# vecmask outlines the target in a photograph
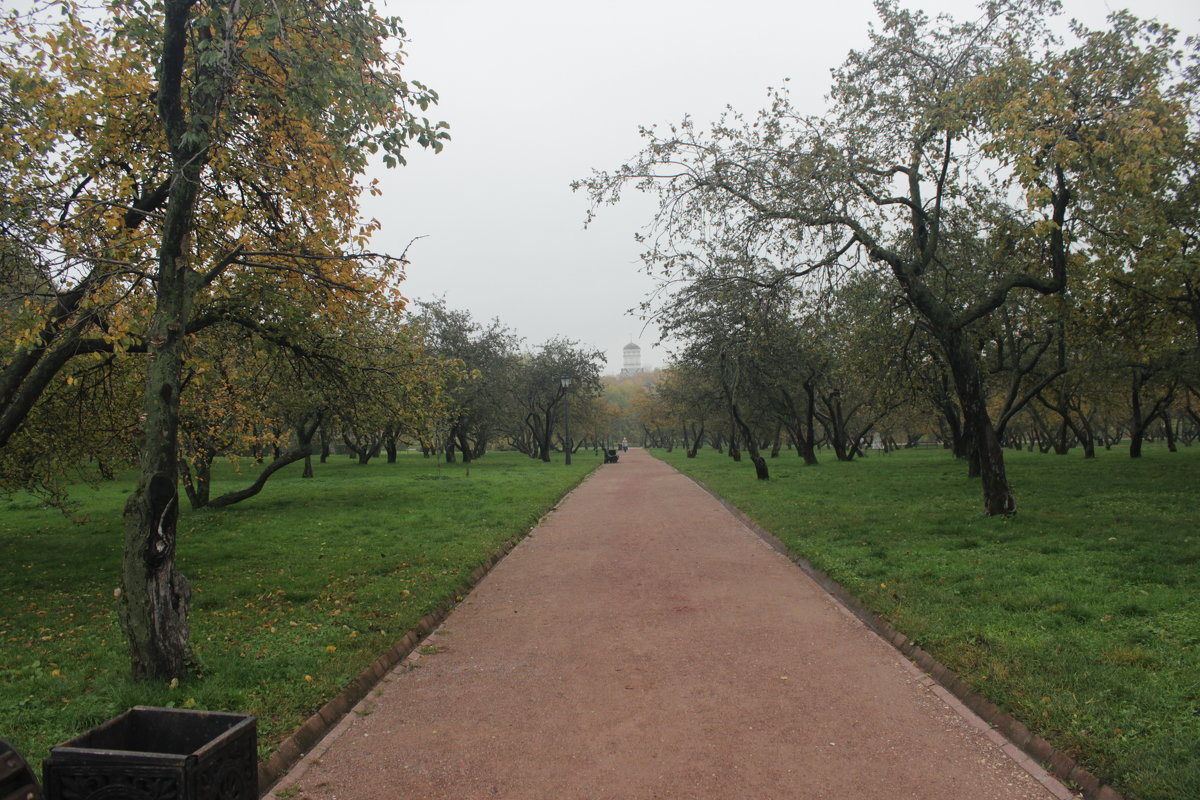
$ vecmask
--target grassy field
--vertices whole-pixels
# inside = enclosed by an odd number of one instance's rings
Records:
[[[275,476],[260,496],[224,510],[184,513],[179,524],[178,564],[193,586],[192,640],[204,673],[174,687],[134,684],[128,677],[128,661],[114,602],[122,543],[120,515],[129,480],[74,489],[78,506],[71,519],[28,496],[0,498],[0,736],[9,740],[34,764],[53,746],[135,704],[237,711],[256,714],[262,755],[442,602],[503,542],[526,531],[599,461],[588,454],[578,453],[571,468],[538,462],[517,454],[493,452],[470,469],[410,455],[391,465],[378,461],[363,467],[342,458],[317,466],[314,480],[301,479],[299,463]],[[236,475],[224,464],[214,494],[247,484],[252,474]]]
[[[1020,510],[1012,519],[984,518],[977,484],[966,479],[965,468],[941,451],[903,451],[840,464],[829,454],[820,466],[806,468],[793,453],[770,461],[772,481],[756,482],[752,465],[707,451],[691,461],[681,452],[656,453],[720,493],[916,641],[970,684],[1129,796],[1149,800],[1200,798],[1200,481],[1200,447],[1175,453],[1152,447],[1140,461],[1117,449],[1089,462],[1080,457],[1011,453],[1007,459]]]

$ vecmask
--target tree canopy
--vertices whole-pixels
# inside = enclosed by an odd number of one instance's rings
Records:
[[[986,1],[967,21],[907,10],[891,0],[880,0],[868,48],[852,53],[833,74],[828,113],[807,114],[793,106],[786,88],[770,90],[768,107],[749,118],[731,110],[705,130],[689,118],[663,129],[644,129],[645,149],[625,165],[576,182],[597,207],[617,201],[630,185],[658,196],[659,211],[647,235],[647,268],[679,281],[729,280],[727,263],[757,263],[755,281],[762,286],[834,284],[846,269],[884,270],[923,331],[937,343],[961,417],[964,452],[981,481],[987,514],[1015,511],[980,355],[977,332],[999,311],[1027,296],[1059,296],[1079,274],[1095,238],[1092,231],[1129,197],[1149,197],[1178,171],[1188,134],[1187,120],[1192,89],[1172,29],[1117,13],[1105,32],[1074,27],[1070,46],[1051,36],[1046,20],[1059,6],[1045,0]]]
[[[294,346],[295,334],[319,319],[334,323],[364,295],[381,307],[402,303],[395,284],[403,261],[365,249],[377,223],[358,214],[360,178],[373,152],[395,166],[409,145],[441,147],[445,128],[421,116],[437,95],[402,76],[401,23],[360,2],[222,2],[111,0],[96,9],[58,0],[5,14],[0,35],[0,121],[4,127],[2,228],[4,271],[17,277],[4,298],[3,334],[12,345],[0,376],[0,449],[24,428],[34,407],[70,361],[84,358],[100,364],[137,352],[148,355],[141,418],[141,479],[126,508],[126,548],[120,612],[137,677],[171,678],[188,672],[187,582],[174,568],[179,412],[188,336],[212,326],[237,324],[280,346]]]

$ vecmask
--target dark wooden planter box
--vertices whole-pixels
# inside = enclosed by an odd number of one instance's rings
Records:
[[[34,775],[28,764],[15,749],[4,740],[0,740],[0,798],[7,800],[41,800],[42,793]]]
[[[257,793],[256,719],[251,716],[230,713],[143,707],[137,707],[53,749],[43,764],[43,787],[48,800],[255,800]]]

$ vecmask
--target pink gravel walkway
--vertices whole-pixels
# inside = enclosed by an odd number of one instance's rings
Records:
[[[1002,751],[997,736],[949,707],[915,668],[689,479],[643,452],[633,450],[591,476],[478,586],[412,657],[402,664],[277,785],[273,796],[295,800],[453,799],[574,800],[674,798],[783,799],[1047,800],[1070,795],[1044,773],[1030,774]]]

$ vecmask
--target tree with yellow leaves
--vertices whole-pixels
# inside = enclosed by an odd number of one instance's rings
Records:
[[[359,180],[373,152],[395,166],[411,144],[439,148],[447,133],[418,114],[436,101],[436,94],[403,77],[400,22],[356,0],[165,0],[108,0],[101,9],[82,9],[71,0],[44,0],[27,11],[8,12],[0,23],[0,173],[4,269],[20,273],[19,293],[4,297],[3,333],[12,345],[0,372],[0,449],[6,445],[67,361],[91,354],[146,354],[146,381],[141,414],[141,475],[128,503],[120,612],[136,677],[170,679],[188,672],[187,581],[174,569],[178,436],[184,342],[189,334],[214,325],[238,324],[269,340],[282,341],[317,315],[337,316],[348,298],[367,296],[398,306],[401,260],[366,252],[367,239],[378,224],[358,214]]]

